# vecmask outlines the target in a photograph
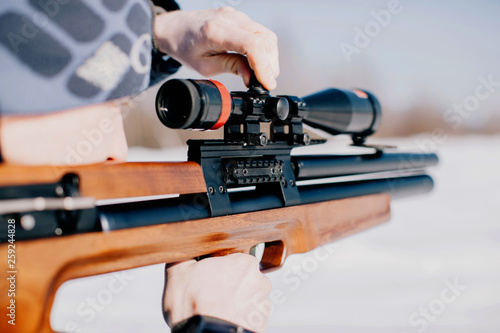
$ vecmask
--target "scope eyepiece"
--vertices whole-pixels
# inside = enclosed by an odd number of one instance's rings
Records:
[[[190,129],[213,130],[217,129],[224,125],[228,119],[231,112],[231,96],[225,87],[219,82],[212,80],[196,80],[174,79],[168,81],[160,87],[156,99],[156,108],[157,114],[162,123],[170,128],[181,129]]]

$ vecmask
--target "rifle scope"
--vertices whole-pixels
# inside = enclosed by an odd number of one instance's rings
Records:
[[[270,96],[268,91],[259,86],[251,86],[247,92],[229,92],[220,82],[208,80],[174,79],[164,83],[158,92],[156,100],[156,108],[159,119],[168,127],[178,129],[209,130],[215,130],[226,124],[243,124],[251,122],[278,122],[285,125],[294,122],[301,121],[313,127],[321,129],[332,134],[350,134],[356,137],[365,137],[375,132],[379,125],[381,116],[381,109],[378,100],[371,93],[361,90],[354,90],[328,89],[300,98],[293,96]]]

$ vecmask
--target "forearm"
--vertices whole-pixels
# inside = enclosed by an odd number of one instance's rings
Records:
[[[127,146],[123,126],[122,116],[118,102],[109,102],[85,107],[47,114],[26,116],[0,116],[0,149],[4,163],[24,165],[66,165],[100,163],[110,159],[120,161],[125,161],[127,156]]]

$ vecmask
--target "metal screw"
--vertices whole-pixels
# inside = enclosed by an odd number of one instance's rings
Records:
[[[268,138],[266,134],[262,132],[260,133],[254,133],[248,134],[248,138],[249,142],[251,145],[255,145],[266,146],[268,142]]]
[[[56,195],[61,197],[64,196],[64,190],[62,186],[58,185],[55,189],[55,191]]]
[[[302,140],[304,145],[309,145],[311,141],[310,135],[308,133],[304,133],[303,136]]]
[[[261,146],[266,146],[268,142],[268,139],[266,134],[265,133],[261,133],[259,137],[259,142]]]
[[[223,185],[219,186],[219,191],[221,194],[225,193],[225,190],[223,186],[221,186]]]
[[[292,178],[289,182],[292,187],[295,185],[294,181]]]
[[[61,228],[56,228],[55,230],[55,234],[58,236],[62,235],[63,232]]]
[[[281,182],[282,186],[286,188],[287,187],[287,183],[285,179],[283,179],[285,178],[281,179]]]
[[[212,195],[216,194],[215,193],[215,191],[214,187],[210,186],[208,189],[209,193]]]
[[[20,222],[21,226],[24,230],[29,231],[33,229],[36,225],[36,221],[34,217],[32,215],[26,214],[28,215],[25,215],[20,218]]]

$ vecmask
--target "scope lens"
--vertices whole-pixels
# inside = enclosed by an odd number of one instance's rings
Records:
[[[164,125],[171,128],[182,129],[192,128],[201,111],[201,97],[194,83],[189,80],[176,79],[167,81],[159,90],[157,95],[156,104],[157,115]]]
[[[159,89],[156,100],[156,110],[159,118],[166,127],[181,129],[214,130],[224,125],[230,116],[231,110],[231,96],[225,87],[220,82],[209,80],[193,80],[176,79],[168,81]]]

